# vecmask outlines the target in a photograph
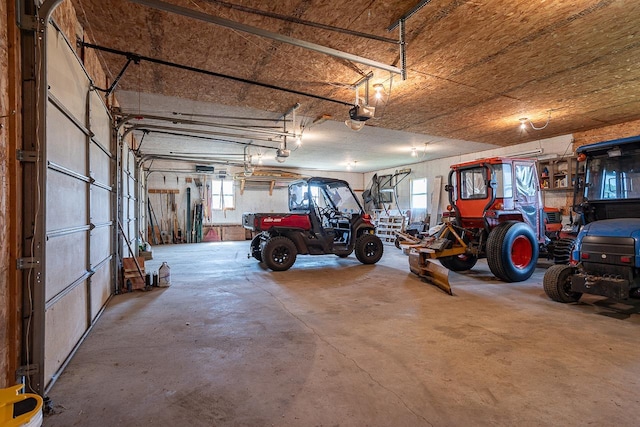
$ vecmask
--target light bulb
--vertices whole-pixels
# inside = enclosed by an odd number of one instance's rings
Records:
[[[262,165],[263,163],[262,158],[262,154],[259,154],[258,157],[258,165]]]
[[[416,147],[412,147],[411,152],[411,156],[413,157],[417,157],[417,151]]]
[[[381,99],[382,97],[383,92],[384,88],[382,84],[378,83],[379,84],[374,84],[373,87],[375,91],[375,98],[377,99]]]
[[[523,130],[527,129],[526,128],[526,124],[527,118],[521,118],[519,119],[520,123],[520,128]]]
[[[302,144],[302,138],[301,136],[297,136],[296,140],[296,144],[299,148]]]
[[[352,163],[347,163],[347,165],[346,169],[349,171],[350,171],[352,167],[351,164]]]

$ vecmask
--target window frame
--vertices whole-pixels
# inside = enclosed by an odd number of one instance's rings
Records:
[[[211,188],[211,196],[210,205],[211,211],[216,211],[235,210],[236,206],[234,181],[225,179],[212,178],[210,182]],[[230,197],[233,205],[229,207],[226,202],[228,197]],[[225,192],[230,190],[230,193]]]
[[[410,189],[410,204],[412,210],[419,210],[423,209],[426,211],[428,208],[429,199],[428,201],[428,180],[426,176],[422,178],[412,179]],[[424,197],[424,207],[418,207],[415,202],[414,204],[414,200],[415,196]],[[424,192],[415,192],[414,190],[416,182],[424,182]]]

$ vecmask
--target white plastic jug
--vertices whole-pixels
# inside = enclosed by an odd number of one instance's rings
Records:
[[[159,279],[158,286],[161,287],[168,287],[171,285],[170,272],[170,268],[166,262],[163,262],[158,272],[159,272]]]

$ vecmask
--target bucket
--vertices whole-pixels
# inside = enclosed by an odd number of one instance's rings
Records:
[[[158,272],[159,272],[159,281],[158,286],[161,287],[168,287],[171,285],[170,274],[170,268],[166,262],[163,262]]]
[[[9,388],[0,389],[0,425],[7,427],[41,427],[43,420],[43,412],[42,414],[43,400],[38,394],[26,393],[20,394],[19,391],[24,387],[23,383]]]

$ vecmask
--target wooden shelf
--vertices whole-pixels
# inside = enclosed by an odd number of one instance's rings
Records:
[[[567,191],[572,190],[578,164],[576,157],[571,157],[565,158],[538,161],[538,172],[541,190],[545,191],[553,190],[560,191]]]

